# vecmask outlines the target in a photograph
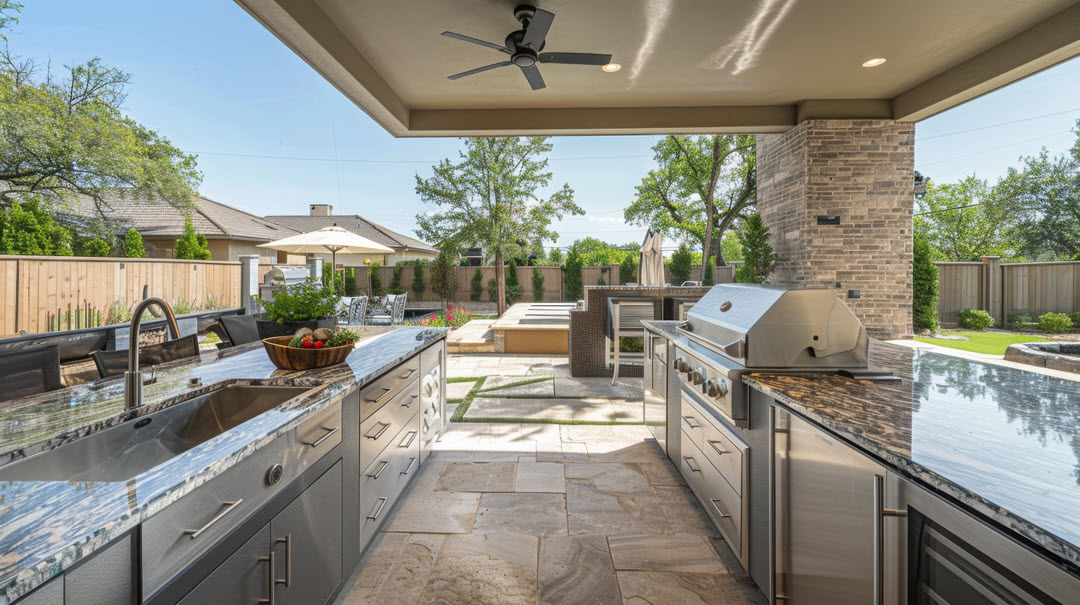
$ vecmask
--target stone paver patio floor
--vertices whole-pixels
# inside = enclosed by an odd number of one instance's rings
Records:
[[[744,574],[671,463],[664,456],[643,426],[452,423],[415,480],[396,505],[339,601],[348,605],[424,603],[597,603],[619,603],[740,605],[765,602],[764,597]]]

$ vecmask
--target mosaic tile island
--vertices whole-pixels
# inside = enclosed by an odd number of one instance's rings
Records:
[[[446,336],[446,329],[402,327],[361,329],[361,339],[343,364],[305,371],[279,371],[268,358],[260,342],[203,354],[198,361],[182,361],[156,367],[156,381],[144,387],[144,406],[124,412],[122,376],[0,404],[0,474],[6,464],[185,401],[228,384],[305,386],[311,389],[125,482],[0,481],[0,598],[0,605],[13,602],[232,466],[336,401]]]

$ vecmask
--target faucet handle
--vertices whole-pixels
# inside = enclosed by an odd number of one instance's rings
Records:
[[[150,371],[150,377],[143,379],[143,385],[150,384],[156,384],[156,366],[151,366]],[[145,376],[145,374],[142,375]]]

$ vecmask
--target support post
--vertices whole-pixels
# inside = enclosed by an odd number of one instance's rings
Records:
[[[321,284],[323,271],[323,258],[316,256],[310,256],[307,262],[309,269],[309,278]]]
[[[242,255],[238,256],[241,267],[240,292],[240,306],[245,309],[245,313],[250,313],[254,311],[253,307],[252,298],[258,294],[259,275],[258,274],[258,255]]]
[[[1004,315],[1003,306],[1001,256],[984,256],[980,258],[984,265],[984,283],[985,287],[984,298],[987,312],[991,315],[996,326],[1004,326]]]

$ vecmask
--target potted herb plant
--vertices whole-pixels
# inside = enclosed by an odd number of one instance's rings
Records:
[[[265,310],[264,316],[257,318],[260,338],[293,335],[298,330],[305,327],[314,330],[320,328],[333,329],[336,325],[335,312],[339,295],[330,287],[325,287],[314,281],[310,281],[291,286],[277,293],[273,301],[259,300]]]

